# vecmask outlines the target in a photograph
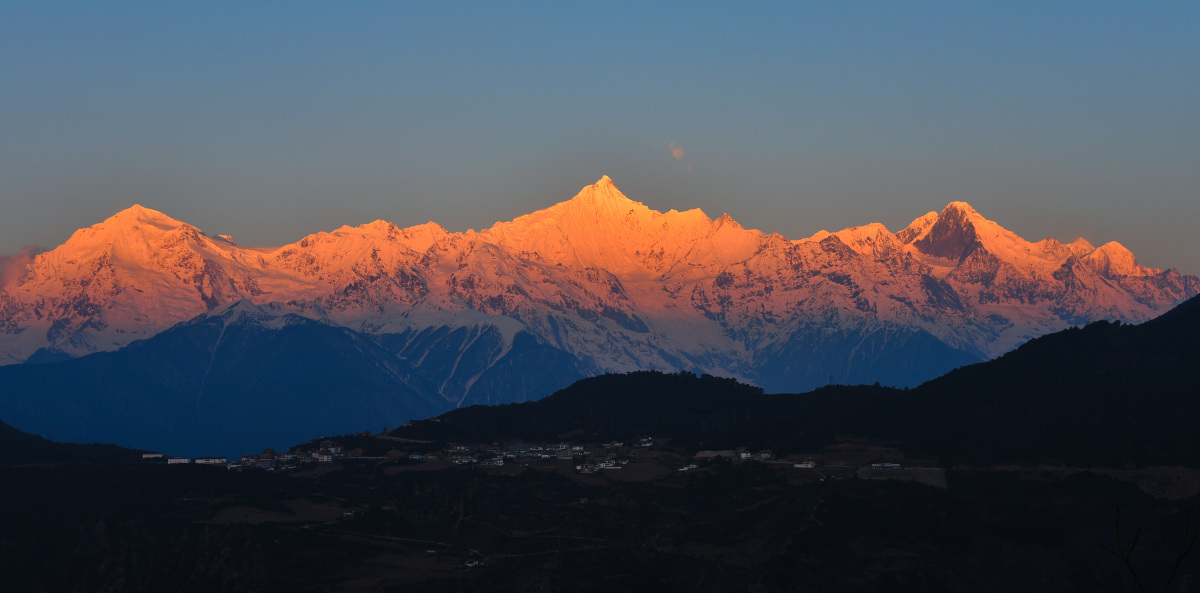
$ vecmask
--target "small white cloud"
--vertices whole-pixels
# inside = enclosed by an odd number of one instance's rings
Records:
[[[4,256],[0,255],[0,289],[5,289],[15,285],[20,278],[25,274],[27,266],[33,263],[33,258],[44,251],[44,249],[33,247],[24,247],[17,253],[10,256]]]
[[[683,160],[685,155],[684,148],[680,145],[673,142],[669,142],[668,147],[673,157],[677,160]]]

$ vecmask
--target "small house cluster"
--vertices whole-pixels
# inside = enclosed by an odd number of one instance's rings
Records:
[[[611,458],[597,461],[589,460],[575,466],[576,471],[583,474],[594,473],[605,470],[610,470],[621,469],[621,467],[629,463],[629,458]]]
[[[509,464],[532,461],[573,460],[577,461],[576,470],[582,473],[591,473],[605,469],[616,469],[629,461],[623,457],[625,444],[619,440],[600,444],[539,443],[529,444],[524,443],[503,445],[496,443],[490,445],[480,444],[456,444],[446,448],[444,452],[448,460],[457,465],[476,464],[481,467],[490,468],[499,468]],[[437,459],[434,455],[413,454],[407,457],[412,460],[426,460]]]
[[[756,453],[751,451],[745,447],[740,447],[735,450],[707,450],[699,451],[694,457],[697,459],[720,459],[746,461],[761,461],[765,462],[774,461],[775,458],[772,451],[768,450],[760,451]]]
[[[323,441],[319,449],[308,453],[277,452],[274,448],[266,448],[259,454],[244,454],[239,459],[231,460],[222,456],[209,456],[192,458],[176,456],[166,456],[158,452],[142,453],[142,459],[151,462],[165,462],[169,465],[188,464],[223,466],[230,470],[260,469],[270,471],[295,469],[305,464],[322,462],[327,463],[345,456],[340,445],[332,441]]]

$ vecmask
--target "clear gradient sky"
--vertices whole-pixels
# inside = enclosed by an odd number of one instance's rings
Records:
[[[136,202],[248,245],[280,245],[319,231],[384,219],[406,227],[433,219],[453,231],[478,229],[563,200],[607,173],[628,196],[658,210],[700,208],[715,217],[726,211],[746,226],[795,238],[877,220],[896,231],[921,214],[960,199],[1026,238],[1120,240],[1146,264],[1200,274],[1200,248],[1194,230],[1200,221],[1200,2],[812,3],[412,3],[18,2],[0,3],[0,255],[31,245],[46,248]]]

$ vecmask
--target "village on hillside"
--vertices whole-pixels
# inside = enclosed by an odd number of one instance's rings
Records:
[[[629,442],[579,443],[562,442],[552,443],[452,443],[439,446],[429,442],[368,433],[318,439],[283,452],[267,447],[259,454],[244,454],[238,459],[215,456],[189,458],[154,452],[142,453],[144,462],[170,465],[189,464],[223,467],[234,472],[252,470],[287,472],[323,467],[327,464],[370,463],[394,465],[399,469],[430,470],[462,466],[471,466],[489,470],[523,471],[527,469],[550,469],[584,475],[602,473],[627,474],[626,479],[637,480],[668,476],[672,473],[698,471],[715,464],[734,463],[770,464],[782,469],[802,470],[815,479],[907,479],[945,487],[944,470],[933,460],[907,460],[894,449],[862,443],[843,443],[822,451],[779,459],[769,450],[754,451],[746,447],[717,450],[702,450],[688,456],[670,447],[668,440],[649,436],[641,436]],[[387,448],[377,455],[362,444],[373,442],[377,451],[379,442],[386,442]],[[354,446],[343,447],[344,441],[354,441]]]

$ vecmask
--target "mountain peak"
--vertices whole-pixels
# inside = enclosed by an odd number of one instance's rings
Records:
[[[135,203],[130,207],[116,213],[100,224],[107,226],[114,225],[123,226],[128,224],[147,223],[154,223],[174,227],[182,225],[183,223],[159,211]]]
[[[356,227],[344,226],[334,231],[334,233],[356,233],[370,237],[390,238],[398,233],[399,229],[395,224],[381,219],[378,219],[369,223],[362,224]]]
[[[961,201],[951,201],[942,211],[941,216],[944,217],[948,215],[957,214],[970,218],[978,218],[983,219],[983,216],[968,203]]]
[[[988,222],[985,218],[968,203],[961,201],[953,201],[946,205],[941,212],[931,211],[915,219],[904,229],[896,233],[896,238],[903,244],[920,243],[916,246],[924,253],[935,256],[957,258],[961,256],[964,250],[974,239],[974,230],[965,227],[974,227],[977,222]],[[929,235],[936,230],[939,236],[936,238],[939,245],[934,245],[935,239]],[[947,240],[955,244],[947,246]],[[973,236],[966,237],[967,233]]]
[[[730,226],[737,229],[745,228],[727,213],[723,213],[722,215],[713,221],[713,225],[718,228],[726,226]]]
[[[1035,243],[1028,242],[1014,232],[983,216],[967,203],[955,201],[948,204],[930,227],[926,234],[912,243],[921,253],[935,257],[954,259],[962,261],[980,248],[1000,261],[1024,270],[1038,269],[1043,273],[1053,273],[1061,264],[1061,258],[1083,246],[1077,245],[1069,250],[1056,240],[1048,239]]]
[[[1090,253],[1096,249],[1094,245],[1082,237],[1080,237],[1066,246],[1078,257],[1082,257]]]
[[[118,212],[101,222],[75,232],[68,241],[51,252],[58,252],[68,259],[82,257],[87,253],[107,252],[113,244],[128,245],[132,242],[144,242],[149,237],[161,237],[163,234],[182,230],[190,235],[199,236],[199,230],[156,210],[136,204],[130,207]]]
[[[912,244],[924,254],[940,258],[961,259],[971,252],[979,243],[977,224],[987,221],[966,202],[950,202],[933,222]],[[915,224],[926,219],[918,219]]]
[[[939,218],[938,212],[930,211],[924,215],[915,219],[904,229],[898,232],[895,236],[904,244],[909,244],[925,237],[930,229]]]
[[[881,223],[876,222],[865,225],[847,228],[832,234],[838,238],[841,242],[858,253],[874,257],[878,257],[898,247],[896,237]]]
[[[618,196],[628,200],[620,190],[616,186],[614,181],[605,174],[595,183],[582,188],[575,198],[597,196]]]
[[[1134,254],[1117,241],[1111,241],[1099,247],[1082,258],[1088,264],[1099,273],[1108,276],[1143,276],[1148,273],[1154,273],[1158,271],[1145,268],[1137,263]]]
[[[634,201],[623,194],[606,174],[594,184],[583,187],[572,199],[555,205],[543,211],[536,212],[516,220],[532,216],[536,216],[541,212],[552,213],[556,216],[568,216],[570,212],[592,218],[621,218],[627,215],[630,211],[649,212],[648,208],[640,202]]]

